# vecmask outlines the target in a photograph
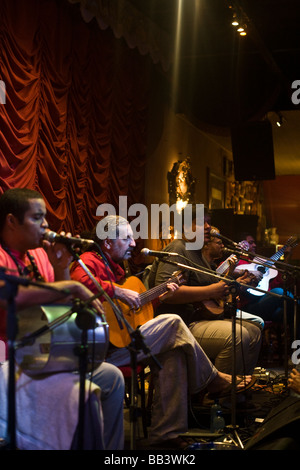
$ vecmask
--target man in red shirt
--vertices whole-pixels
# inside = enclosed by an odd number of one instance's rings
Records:
[[[25,276],[33,281],[32,285],[25,287],[20,286],[15,299],[16,310],[21,317],[23,308],[58,302],[69,305],[75,297],[84,301],[91,299],[93,295],[91,291],[80,283],[70,279],[69,268],[72,256],[63,244],[51,243],[43,239],[47,227],[45,202],[38,192],[27,189],[16,188],[6,191],[0,198],[0,266],[13,270],[7,272],[16,276]],[[79,377],[67,371],[57,374],[50,374],[43,377],[30,378],[21,369],[17,368],[18,375],[16,396],[17,410],[17,446],[21,449],[70,449],[72,445],[76,448],[76,430],[78,422]],[[92,392],[86,406],[91,406],[93,422],[89,421],[90,414],[86,412],[86,422],[96,426],[98,435],[85,435],[84,447],[89,448],[118,450],[123,448],[123,416],[124,379],[118,368],[104,362],[93,374],[93,381],[97,386],[88,382],[86,389],[90,387]],[[5,432],[6,420],[7,362],[0,369],[0,431]],[[6,300],[2,297],[3,285],[0,292],[0,338],[6,342]],[[92,304],[96,314],[100,316],[104,313],[100,300],[96,299]],[[45,288],[37,287],[33,284],[36,282],[48,284]],[[101,390],[101,403],[99,399],[99,386]],[[51,291],[47,286],[56,287]],[[36,329],[33,321],[32,330]]]

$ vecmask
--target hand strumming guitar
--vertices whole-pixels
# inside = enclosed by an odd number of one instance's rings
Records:
[[[252,273],[247,270],[244,270],[238,278],[236,278],[236,280],[239,284],[244,284],[246,286],[244,287],[241,285],[240,285],[240,289],[245,290],[247,290],[246,284],[248,287],[249,285],[254,287],[257,286],[261,278],[260,276],[256,276]]]
[[[216,299],[221,299],[225,297],[229,294],[229,285],[223,281],[222,280],[220,281],[212,284],[206,287],[207,295],[208,293],[207,298]]]

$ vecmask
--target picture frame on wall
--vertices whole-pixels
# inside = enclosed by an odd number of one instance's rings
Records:
[[[208,206],[210,210],[217,209],[223,209],[225,206],[226,186],[226,182],[224,178],[215,174],[211,172],[209,168],[207,170],[207,177],[208,185],[207,183],[208,191]]]

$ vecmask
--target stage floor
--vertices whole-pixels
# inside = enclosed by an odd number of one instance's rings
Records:
[[[246,395],[241,398],[239,393],[236,400],[233,404],[231,398],[221,401],[222,411],[226,426],[226,432],[217,436],[210,433],[209,429],[210,423],[210,412],[211,402],[204,403],[204,405],[195,404],[195,403],[189,405],[189,432],[183,436],[186,439],[190,449],[197,449],[197,446],[203,448],[208,444],[212,442],[226,442],[231,447],[247,448],[248,444],[256,433],[260,430],[264,422],[273,410],[286,400],[290,396],[290,392],[287,386],[287,375],[293,366],[291,363],[288,368],[275,363],[273,364],[266,364],[255,371],[257,377],[257,381],[252,389]],[[141,417],[139,417],[135,426],[130,422],[129,408],[124,404],[125,436],[125,449],[130,450],[164,450],[164,447],[157,447],[149,446],[149,442],[144,436]],[[146,376],[146,395],[148,385]],[[152,415],[148,412],[148,420]]]

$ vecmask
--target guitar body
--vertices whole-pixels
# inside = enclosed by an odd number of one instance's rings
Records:
[[[270,268],[264,268],[265,271],[263,277],[257,286],[258,289],[261,289],[265,291],[268,291],[269,287],[269,282],[274,278],[277,276],[278,272],[276,269]],[[265,294],[264,292],[261,292],[254,289],[248,289],[247,292],[255,296],[261,296]]]
[[[200,315],[202,320],[220,320],[224,318],[224,313],[225,301],[223,300],[208,299],[201,302],[194,304],[195,310]],[[238,261],[237,255],[230,255],[225,261],[220,264],[216,270],[217,273],[222,275],[225,277],[231,276],[236,265]],[[249,246],[247,242],[244,241],[239,243],[240,247],[245,251],[249,250]]]
[[[293,248],[298,245],[298,237],[293,236],[288,239],[286,244],[279,250],[267,261],[258,257],[258,256],[254,258],[254,261],[258,261],[256,263],[244,264],[235,269],[242,270],[247,270],[251,273],[255,274],[259,272],[263,274],[263,278],[262,278],[257,286],[257,288],[261,289],[267,292],[269,289],[269,282],[277,276],[278,272],[276,269],[266,266],[271,263],[273,265],[275,261],[279,260],[280,258],[285,252],[289,247]],[[255,296],[261,296],[265,294],[265,292],[260,292],[254,289],[247,289],[247,292]],[[259,265],[259,262],[263,262],[265,265]]]
[[[103,302],[103,307],[105,311],[106,319],[109,325],[109,341],[115,346],[119,348],[125,347],[131,342],[131,338],[124,323],[120,324],[109,302]],[[124,317],[134,330],[148,321],[153,318],[153,308],[151,302],[146,304],[138,310],[133,310],[126,304],[118,300],[113,300],[114,304],[119,307]],[[119,287],[132,290],[141,294],[147,291],[143,283],[135,276],[131,276]]]
[[[205,300],[196,304],[194,304],[195,310],[195,312],[198,312],[201,317],[201,320],[218,320],[223,319],[224,313],[224,302],[218,302],[215,300],[211,299],[209,300]]]

